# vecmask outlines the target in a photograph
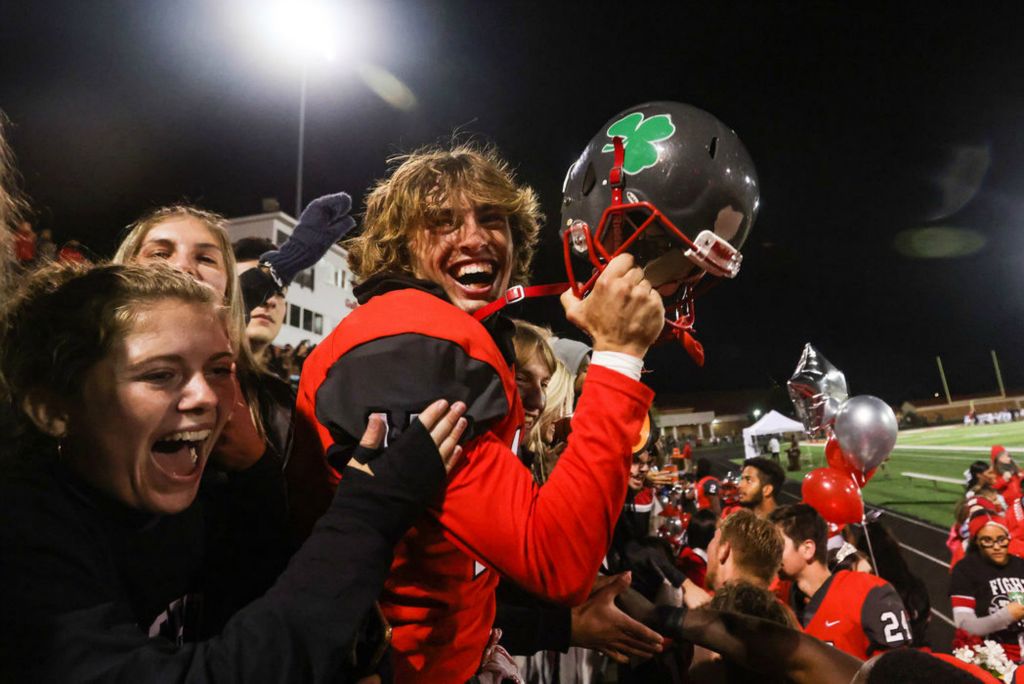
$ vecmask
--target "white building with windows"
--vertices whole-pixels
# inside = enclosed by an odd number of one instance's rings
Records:
[[[315,266],[297,275],[289,288],[286,298],[288,309],[284,324],[274,343],[277,347],[289,344],[294,347],[304,339],[318,344],[357,304],[353,291],[352,275],[347,264],[347,251],[334,244]],[[298,221],[282,212],[275,212],[232,219],[228,221],[227,228],[232,242],[245,237],[257,237],[269,239],[280,247],[288,238]]]

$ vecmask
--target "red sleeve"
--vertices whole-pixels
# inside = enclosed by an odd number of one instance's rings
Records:
[[[508,446],[489,431],[466,446],[464,462],[449,484],[438,516],[450,539],[466,551],[532,593],[560,603],[577,604],[584,602],[610,543],[614,526],[624,503],[633,444],[653,398],[652,390],[616,371],[592,365],[574,417],[568,445],[544,486],[539,488]]]
[[[1024,508],[1019,498],[1017,501],[1009,502],[1005,514],[1005,518],[1011,538],[1021,538],[1024,534],[1024,528],[1021,527],[1024,525]]]
[[[955,613],[956,609],[968,609],[974,612],[976,607],[976,590],[971,571],[971,567],[969,563],[963,565],[959,564],[953,567],[949,590],[951,605]]]
[[[1021,476],[1016,474],[1012,476],[1004,494],[1008,504],[1021,500],[1022,495],[1021,482]]]

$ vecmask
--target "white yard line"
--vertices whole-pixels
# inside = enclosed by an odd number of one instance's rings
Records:
[[[927,445],[897,444],[893,450],[907,449],[908,450],[947,451],[973,452],[990,454],[992,447],[984,446],[966,446],[944,445]],[[1003,445],[1009,450],[1019,450],[1024,449],[1024,447],[1013,445]]]
[[[882,509],[884,514],[890,516],[900,519],[906,522],[918,525],[925,528],[945,534],[947,534],[949,530],[944,530],[939,526],[921,521],[895,512],[888,509]]]
[[[950,564],[932,556],[906,544],[899,542],[900,546],[916,554],[940,565],[948,569]]]

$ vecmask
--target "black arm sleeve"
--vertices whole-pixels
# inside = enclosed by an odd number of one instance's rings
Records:
[[[726,658],[763,675],[782,677],[797,684],[847,684],[857,673],[863,662],[802,632],[765,620],[750,616],[707,609],[692,610],[654,605],[635,592],[627,590],[615,600],[627,614],[665,635],[682,642],[691,642],[717,652]]]
[[[21,681],[230,682],[336,681],[345,656],[345,648],[382,588],[392,559],[393,547],[444,482],[445,474],[435,446],[424,428],[417,422],[405,437],[373,461],[374,478],[353,469],[347,470],[330,508],[271,590],[233,616],[219,636],[202,642],[177,646],[162,638],[150,638],[140,630],[122,602],[114,599],[37,622],[31,649],[0,661],[0,679],[12,678]]]
[[[497,600],[494,627],[502,630],[500,645],[513,655],[531,655],[542,650],[567,651],[570,643],[571,629],[571,609],[547,602],[530,594],[503,577],[499,582],[496,593]]]
[[[240,609],[266,592],[282,572],[294,550],[289,541],[287,522],[287,504],[284,479],[279,460],[269,451],[255,464],[243,472],[227,473],[223,483],[201,494],[206,511],[207,549],[203,578],[204,597],[202,633],[204,637],[219,633],[228,619]]]
[[[329,456],[333,466],[345,463],[366,426],[369,413],[383,413],[387,415],[389,441],[395,439],[423,409],[439,398],[466,403],[469,424],[463,438],[464,442],[481,433],[489,421],[506,415],[510,408],[498,373],[492,366],[469,356],[464,349],[450,341],[416,334],[405,334],[377,339],[350,350],[334,363],[316,394],[316,417],[331,433],[337,445]]]

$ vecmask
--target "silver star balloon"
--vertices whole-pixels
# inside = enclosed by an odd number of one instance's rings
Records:
[[[812,344],[806,343],[794,374],[787,383],[789,394],[799,418],[808,432],[817,431],[833,423],[840,407],[849,395],[845,375],[828,361]]]

